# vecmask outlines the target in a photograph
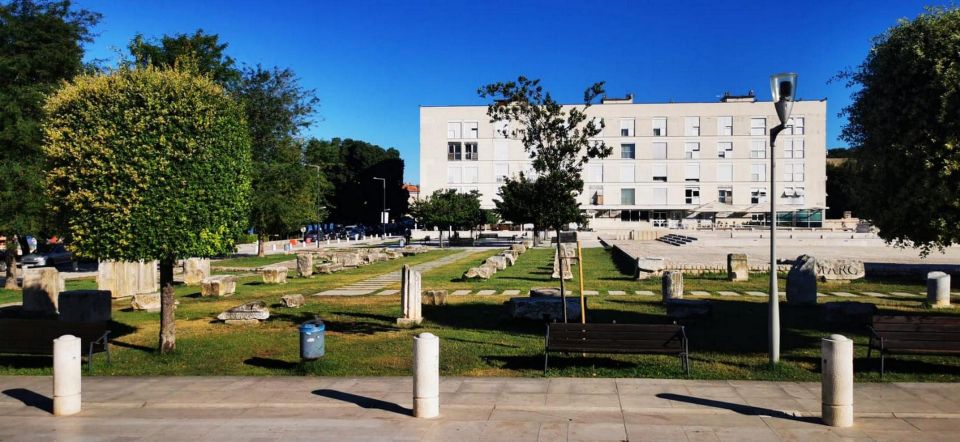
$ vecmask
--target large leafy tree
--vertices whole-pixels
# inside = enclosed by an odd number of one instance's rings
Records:
[[[403,182],[404,164],[397,149],[393,148],[385,149],[379,146],[359,140],[334,138],[330,140],[311,139],[306,145],[306,158],[309,163],[321,165],[333,189],[332,196],[328,202],[332,205],[329,219],[337,223],[348,224],[360,223],[371,224],[379,223],[385,188],[387,208],[394,219],[407,212],[409,194],[402,187]],[[374,177],[385,178],[385,183],[373,179]]]
[[[81,75],[54,95],[46,102],[45,149],[49,171],[46,182],[51,210],[76,254],[82,257],[117,260],[159,260],[162,291],[160,341],[160,352],[175,350],[173,268],[175,260],[188,257],[206,257],[230,253],[247,222],[250,187],[250,143],[242,107],[213,81],[183,71],[152,68],[121,69],[108,75]]]
[[[146,40],[141,34],[137,34],[127,47],[138,67],[153,66],[189,70],[206,75],[218,83],[229,89],[236,87],[241,78],[241,71],[237,68],[235,60],[225,53],[228,44],[220,41],[218,34],[206,34],[201,28],[191,34],[185,34],[165,35],[157,41]]]
[[[545,226],[556,231],[558,254],[561,248],[560,233],[568,224],[585,222],[575,196],[583,192],[582,170],[590,158],[602,158],[608,156],[612,150],[601,140],[595,138],[602,132],[603,122],[588,118],[586,111],[604,92],[602,81],[584,90],[583,105],[563,106],[554,99],[549,92],[545,92],[539,81],[521,76],[516,81],[500,82],[481,87],[478,92],[481,97],[493,99],[486,112],[493,122],[508,122],[504,136],[520,140],[529,156],[537,176],[538,190],[545,193],[540,194]],[[561,297],[565,297],[564,281],[560,278]],[[567,319],[566,304],[564,299],[564,323]]]
[[[504,183],[498,190],[498,199],[494,199],[495,210],[501,218],[520,225],[532,223],[534,231],[534,241],[537,241],[539,232],[543,231],[548,223],[545,219],[545,211],[539,206],[543,200],[538,193],[537,182],[522,172],[515,177],[507,177]]]
[[[454,189],[436,190],[430,197],[417,200],[410,208],[412,214],[421,224],[428,228],[436,227],[439,231],[439,245],[443,247],[443,232],[447,229],[462,230],[467,229],[472,230],[486,221],[486,216],[480,205],[480,194],[476,190],[469,193],[459,193]]]
[[[46,96],[58,88],[61,82],[72,78],[83,70],[83,44],[92,40],[91,28],[99,21],[100,15],[86,10],[74,8],[70,1],[15,0],[0,4],[0,236],[8,237],[6,287],[16,288],[16,236],[29,233],[38,234],[44,229],[45,218],[41,142],[42,107]]]
[[[935,248],[943,248],[960,241],[960,152],[960,30],[960,8],[935,8],[910,21],[904,20],[877,37],[865,61],[857,69],[841,74],[856,91],[852,95],[853,103],[844,110],[849,122],[840,136],[856,149],[854,167],[856,172],[855,193],[860,196],[858,203],[859,213],[879,228],[879,236],[895,244],[918,247],[923,255]]]

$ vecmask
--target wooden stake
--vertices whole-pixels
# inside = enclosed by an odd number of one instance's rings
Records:
[[[580,294],[581,319],[581,323],[584,324],[586,323],[585,316],[585,308],[584,285],[583,268],[584,262],[582,252],[581,242],[579,239],[577,242],[578,263]]]

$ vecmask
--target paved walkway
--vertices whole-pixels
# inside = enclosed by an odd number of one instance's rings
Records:
[[[842,430],[820,424],[820,386],[816,383],[631,379],[602,379],[444,378],[441,382],[441,417],[433,419],[411,418],[411,378],[223,377],[84,377],[84,410],[77,416],[58,418],[50,417],[52,383],[50,377],[0,377],[0,441],[86,440],[136,441],[221,440],[227,441],[278,440],[321,440],[354,441],[389,440],[514,441],[647,440],[668,441],[843,440],[954,441],[960,431],[960,384],[857,384],[855,391],[856,426]]]
[[[401,278],[401,272],[397,271],[384,274],[348,285],[338,288],[324,291],[314,294],[314,296],[356,296],[369,294],[382,289],[389,285],[400,282]],[[423,272],[454,262],[476,252],[484,250],[483,248],[473,248],[469,249],[465,249],[457,253],[434,260],[412,266],[414,269]],[[392,294],[385,291],[381,294]]]

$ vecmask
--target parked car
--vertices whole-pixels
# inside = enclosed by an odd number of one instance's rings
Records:
[[[59,269],[67,268],[76,272],[77,264],[73,259],[71,252],[65,248],[64,244],[54,244],[30,254],[24,255],[20,261],[20,265],[25,268],[36,267],[55,267]]]

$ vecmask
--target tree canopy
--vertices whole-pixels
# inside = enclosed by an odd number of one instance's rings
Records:
[[[218,34],[206,34],[201,28],[191,34],[164,35],[157,41],[150,41],[144,38],[142,34],[137,34],[128,46],[130,52],[137,66],[141,67],[150,66],[173,68],[190,71],[210,76],[212,80],[229,89],[236,87],[241,77],[241,73],[232,57],[225,54],[228,44],[220,42]]]
[[[840,136],[855,148],[855,184],[860,216],[869,220],[878,228],[881,238],[897,244],[918,247],[924,255],[934,248],[942,248],[960,241],[960,175],[960,41],[960,8],[933,8],[911,21],[903,20],[875,39],[873,47],[864,62],[857,69],[840,74],[856,90],[852,95],[853,103],[844,110],[849,122]]]
[[[440,242],[442,247],[443,232],[449,228],[456,230],[472,230],[487,221],[486,213],[480,207],[480,194],[476,190],[469,193],[459,193],[454,189],[443,189],[436,191],[427,198],[422,198],[414,203],[411,207],[411,213],[425,228],[438,228],[440,235]]]

